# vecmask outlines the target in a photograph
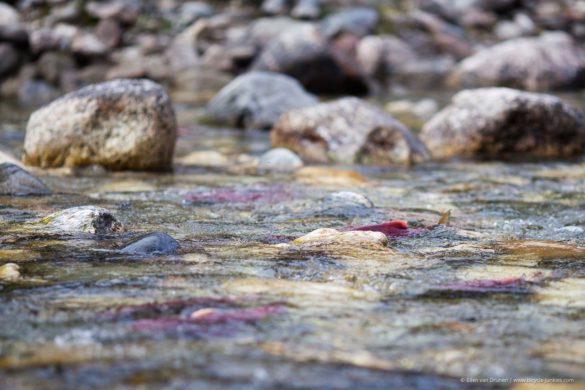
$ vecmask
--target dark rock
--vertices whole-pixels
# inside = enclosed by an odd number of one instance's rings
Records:
[[[29,34],[24,25],[0,25],[0,41],[8,42],[23,46],[27,45],[29,38]]]
[[[238,77],[222,89],[210,102],[207,109],[208,114],[215,119],[240,127],[253,128],[270,128],[279,118],[285,112],[292,109],[310,106],[318,103],[316,98],[304,91],[301,85],[294,79],[285,75],[266,72],[250,72]]]
[[[157,233],[152,233],[137,239],[133,241],[120,250],[121,252],[131,254],[140,254],[144,255],[148,254],[159,255],[163,255],[174,254],[180,247],[178,242],[173,238],[167,234],[162,232],[155,232]]]
[[[585,85],[585,51],[579,48],[568,34],[560,32],[542,34],[539,38],[520,38],[504,42],[483,50],[459,63],[451,75],[449,81],[451,85],[465,88],[481,86],[505,86],[530,90],[539,90],[573,88],[578,88]]]
[[[18,51],[14,47],[14,46],[8,43],[0,43],[0,79],[5,77],[15,70],[18,66],[20,61],[20,57]]]
[[[295,78],[310,91],[319,94],[341,94],[346,93],[359,95],[368,93],[368,83],[356,61],[346,54],[331,47],[321,32],[319,28],[309,23],[305,23],[288,29],[269,42],[256,59],[252,66],[252,70],[261,70],[287,74]]]
[[[50,194],[51,192],[42,181],[32,175],[22,168],[16,165],[8,163],[2,163],[0,166],[0,194],[15,195],[43,195]]]
[[[378,13],[375,9],[364,7],[357,7],[353,8],[350,8],[331,15],[324,19],[322,23],[322,29],[325,36],[330,38],[342,33],[350,33],[362,37],[367,35],[373,31],[377,24],[379,19]]]
[[[68,94],[33,113],[28,122],[25,140],[25,160],[28,164],[46,167],[100,165],[113,170],[155,170],[168,169],[171,165],[176,135],[176,122],[171,101],[161,86],[149,80],[126,80],[122,79],[89,86]]]
[[[458,156],[488,158],[514,158],[518,159],[533,158],[561,158],[581,155],[585,150],[585,114],[553,96],[519,91],[506,88],[484,88],[464,91],[454,96],[451,104],[432,118],[423,128],[421,137],[435,158],[448,158]]]
[[[293,150],[307,162],[322,162],[382,164],[406,164],[427,159],[426,147],[403,125],[392,117],[373,106],[357,98],[345,98],[329,103],[324,103],[311,107],[292,110],[284,114],[274,126],[271,133],[272,147],[283,147]]]

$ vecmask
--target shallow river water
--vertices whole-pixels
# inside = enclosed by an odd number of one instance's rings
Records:
[[[465,162],[431,163],[410,167],[327,167],[290,174],[259,173],[244,162],[270,148],[269,134],[197,126],[201,108],[177,105],[180,130],[173,174],[109,173],[99,169],[35,171],[56,193],[42,197],[0,197],[0,263],[18,263],[23,277],[16,282],[0,282],[0,388],[161,388],[309,388],[460,388],[462,382],[488,380],[475,387],[517,387],[506,380],[526,378],[572,379],[576,389],[585,382],[585,160],[562,162]],[[410,226],[423,228],[418,234],[391,240],[389,249],[302,250],[280,245],[318,228],[366,225],[396,219],[407,220]],[[78,205],[95,205],[108,208],[126,225],[123,233],[110,236],[70,235],[37,232],[29,225],[51,212]],[[148,257],[121,255],[116,249],[144,233],[164,231],[181,242],[177,255]],[[0,144],[20,152],[28,112],[2,104]],[[214,150],[240,162],[209,167],[179,164],[180,158],[195,150]],[[349,190],[369,197],[374,206],[329,201],[328,194]],[[451,210],[450,226],[436,225],[442,212]],[[585,108],[583,96],[567,96],[569,100]]]

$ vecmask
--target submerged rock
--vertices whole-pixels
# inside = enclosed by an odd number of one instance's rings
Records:
[[[310,91],[319,94],[341,94],[346,93],[360,95],[366,94],[369,89],[368,83],[357,63],[345,53],[332,47],[318,26],[308,23],[304,23],[287,29],[271,40],[257,57],[252,65],[253,70],[277,72],[286,74],[295,78],[306,88]]]
[[[465,88],[484,86],[504,86],[532,90],[540,90],[570,88],[578,88],[585,85],[585,51],[578,47],[570,35],[562,32],[544,33],[540,37],[520,38],[507,41],[481,51],[460,62],[450,77],[450,84]]]
[[[331,246],[372,247],[386,247],[388,244],[387,236],[380,232],[364,231],[348,231],[342,232],[334,229],[326,228],[320,228],[291,242],[292,244],[307,247],[315,248]]]
[[[331,207],[346,207],[353,206],[369,208],[373,208],[374,206],[373,202],[365,196],[361,194],[349,191],[339,191],[326,196],[323,200],[324,203]]]
[[[345,98],[329,103],[325,103],[312,107],[294,110],[285,113],[273,127],[271,137],[273,146],[291,149],[300,155],[304,161],[316,162],[357,163],[382,164],[404,164],[425,160],[427,156],[426,147],[406,127],[389,115],[369,104],[356,98]]]
[[[80,206],[63,210],[49,215],[42,219],[41,223],[53,229],[65,232],[76,233],[80,233],[103,234],[121,231],[123,230],[123,226],[109,210],[103,208],[92,206]]]
[[[260,158],[258,167],[260,170],[284,172],[293,172],[302,167],[303,166],[303,162],[297,154],[288,149],[282,148],[276,148],[270,150],[262,155]]]
[[[585,152],[585,114],[554,96],[520,91],[506,88],[484,88],[464,91],[454,96],[450,105],[436,115],[423,127],[421,137],[435,158],[446,158],[458,156],[489,158],[552,158],[578,156]]]
[[[221,90],[210,102],[207,108],[208,114],[213,118],[239,127],[252,128],[270,128],[279,118],[283,113],[292,109],[305,107],[317,104],[318,100],[312,95],[306,92],[296,80],[288,76],[269,72],[250,72],[236,78]]]
[[[137,239],[124,247],[120,251],[124,253],[135,254],[152,254],[163,255],[175,253],[179,248],[179,243],[173,238],[167,234],[162,232],[155,232],[157,233],[152,233]]]
[[[171,165],[176,135],[176,124],[174,112],[170,99],[160,85],[148,80],[129,80],[121,79],[88,86],[68,94],[32,113],[27,126],[24,149],[25,153],[24,159],[27,164],[45,167],[100,165],[113,170],[157,170],[168,169]]]
[[[8,263],[1,266],[0,267],[0,281],[13,281],[19,279],[21,275],[19,271],[21,269],[20,268],[17,264],[13,263]]]
[[[0,166],[0,194],[17,195],[41,195],[50,194],[51,190],[40,180],[22,168],[14,164],[8,163],[2,163]]]

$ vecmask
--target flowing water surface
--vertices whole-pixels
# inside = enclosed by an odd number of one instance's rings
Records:
[[[176,154],[177,160],[191,152],[215,150],[233,159],[233,164],[205,167],[176,164],[174,172],[163,174],[121,172],[109,173],[98,168],[33,171],[55,190],[55,195],[39,197],[0,197],[0,263],[18,263],[23,278],[12,282],[0,282],[0,388],[122,388],[134,386],[184,388],[301,388],[311,386],[326,388],[460,388],[462,378],[571,378],[583,384],[585,375],[585,160],[558,162],[461,162],[432,163],[411,167],[324,167],[295,174],[258,173],[244,162],[270,148],[269,134],[207,127],[196,124],[202,108],[177,105],[180,132]],[[392,239],[388,250],[367,248],[300,250],[282,244],[320,227],[338,228],[378,223],[396,219],[407,220],[410,226],[423,228],[416,235]],[[89,204],[108,208],[125,224],[125,232],[110,236],[73,235],[39,232],[30,225],[53,211]],[[156,231],[166,232],[181,242],[178,254],[167,256],[124,256],[115,250],[140,235]],[[0,144],[20,153],[28,111],[4,104],[0,106],[1,123]],[[375,206],[328,201],[332,192],[351,191],[367,196]],[[435,225],[446,210],[451,210],[450,226]],[[566,99],[585,108],[584,96],[572,95]],[[492,382],[479,385],[487,387],[512,386]]]

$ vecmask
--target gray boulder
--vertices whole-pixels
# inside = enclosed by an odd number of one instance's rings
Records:
[[[283,147],[293,150],[306,162],[364,163],[385,165],[390,164],[405,164],[425,160],[427,156],[427,151],[424,145],[403,125],[392,117],[366,102],[356,98],[345,98],[329,103],[325,103],[311,107],[292,110],[282,115],[279,121],[273,126],[271,136],[273,147]]]
[[[80,206],[63,210],[49,215],[43,218],[40,222],[41,225],[45,225],[51,230],[55,230],[68,233],[80,233],[103,234],[118,232],[123,230],[123,226],[109,210],[103,208],[92,206]]]
[[[552,158],[578,156],[585,152],[585,114],[554,96],[520,91],[506,88],[483,88],[460,92],[454,96],[450,105],[438,113],[423,127],[421,137],[435,158],[448,158],[456,156],[491,158]]]
[[[50,194],[51,192],[43,182],[22,168],[14,164],[8,163],[2,163],[0,166],[0,194],[15,195],[41,195]]]
[[[312,95],[306,92],[296,80],[288,76],[267,72],[252,72],[237,77],[220,91],[210,102],[207,108],[208,115],[216,120],[235,126],[249,128],[270,128],[279,118],[285,112],[292,109],[305,107],[317,104],[318,100]]]
[[[354,7],[337,12],[325,18],[321,23],[324,34],[328,37],[332,37],[339,34],[346,33],[350,33],[360,37],[362,37],[373,31],[379,21],[379,17],[378,13],[375,9],[366,7]]]
[[[156,232],[139,238],[133,241],[120,250],[122,253],[146,255],[147,254],[164,255],[176,253],[180,246],[176,240],[167,234],[162,232]]]
[[[121,79],[89,86],[68,94],[39,109],[31,115],[27,127],[24,148],[25,154],[24,159],[27,164],[44,167],[100,165],[113,170],[161,170],[170,168],[176,137],[176,121],[171,101],[161,86],[148,80],[127,80]]]
[[[453,86],[465,88],[487,86],[503,86],[529,90],[544,90],[570,88],[577,88],[585,86],[585,51],[578,47],[570,36],[562,31],[552,33],[545,33],[538,37],[512,39],[483,50],[461,61],[450,76],[449,83]]]

